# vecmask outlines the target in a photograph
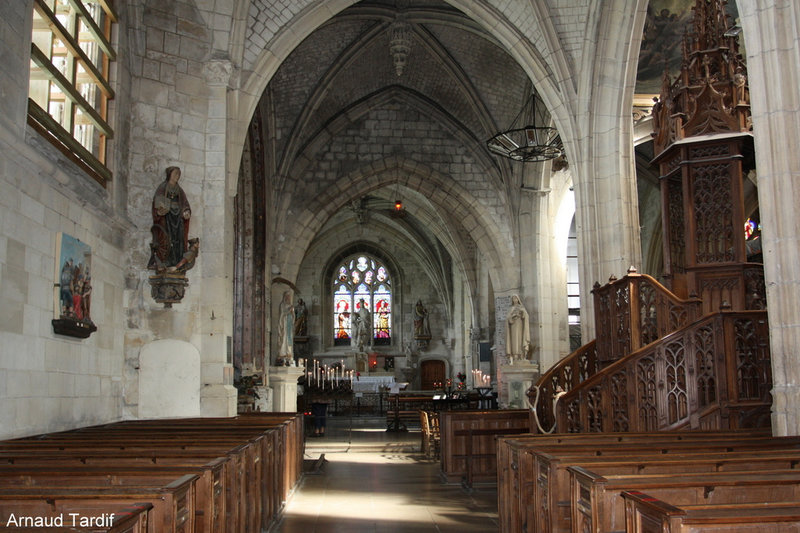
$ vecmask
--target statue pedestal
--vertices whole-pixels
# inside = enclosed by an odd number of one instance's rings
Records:
[[[269,372],[269,382],[273,392],[272,399],[274,412],[282,412],[293,413],[297,411],[297,380],[304,373],[304,369],[300,367],[270,367]]]
[[[501,366],[501,372],[503,385],[501,392],[500,403],[503,408],[518,409],[525,409],[530,407],[527,398],[527,391],[540,376],[538,364],[532,363],[527,360],[518,360],[512,365],[505,365]]]
[[[271,412],[273,405],[273,391],[270,387],[262,386],[258,386],[254,388],[257,396],[254,403],[254,410],[257,412]]]

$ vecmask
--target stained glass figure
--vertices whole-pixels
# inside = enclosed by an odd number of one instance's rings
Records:
[[[372,312],[372,345],[391,345],[392,290],[390,274],[380,261],[368,255],[360,254],[348,258],[342,262],[336,270],[333,282],[333,311],[334,345],[350,345],[353,334],[353,313],[358,312],[362,298],[366,308]]]

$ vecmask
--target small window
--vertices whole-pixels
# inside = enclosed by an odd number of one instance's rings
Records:
[[[109,0],[34,0],[28,114],[28,123],[103,186],[112,178],[106,164],[106,142],[114,136],[108,121],[108,102],[115,96],[109,81],[110,63],[116,59],[116,53],[110,44],[112,25],[118,20]]]

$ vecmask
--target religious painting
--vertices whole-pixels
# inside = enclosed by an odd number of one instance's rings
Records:
[[[54,307],[54,316],[53,325],[56,333],[81,338],[87,338],[96,328],[91,318],[92,280],[91,273],[91,247],[76,238],[64,233],[58,233],[56,247],[56,257]]]
[[[664,71],[666,66],[672,81],[680,71],[681,61],[681,45],[684,35],[692,30],[693,9],[696,0],[650,0],[648,7],[639,57],[636,90],[637,94],[660,94]],[[739,15],[734,2],[729,2],[726,7],[730,25],[734,26]]]

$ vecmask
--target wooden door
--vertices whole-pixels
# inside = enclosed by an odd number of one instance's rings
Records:
[[[438,360],[429,360],[421,362],[420,366],[421,384],[421,390],[434,390],[434,383],[438,383],[442,384],[446,380],[445,371],[445,365],[444,361]]]

